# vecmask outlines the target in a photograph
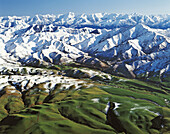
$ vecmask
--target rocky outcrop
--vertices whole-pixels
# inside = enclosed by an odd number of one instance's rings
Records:
[[[78,79],[85,78],[90,78],[91,77],[90,74],[89,74],[86,72],[84,72],[80,70],[68,69],[70,70],[65,70],[64,72],[66,76],[76,78],[80,78]]]
[[[112,102],[109,103],[110,106],[107,112],[107,114],[106,119],[107,119],[106,123],[112,127],[119,133],[123,132],[127,133],[126,129],[125,129],[117,115],[114,113],[113,109],[115,108],[115,104]]]
[[[164,118],[163,116],[159,116],[155,117],[155,118],[151,120],[152,124],[151,128],[155,129],[160,130],[163,128],[165,123]]]

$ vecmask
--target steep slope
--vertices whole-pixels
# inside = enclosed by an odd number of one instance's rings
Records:
[[[135,14],[128,15],[126,14],[112,14],[100,13],[88,15],[86,14],[76,15],[72,12],[67,14],[56,15],[37,15],[33,18],[29,17],[0,17],[0,37],[1,49],[0,60],[5,63],[17,62],[26,65],[35,66],[39,67],[43,65],[76,62],[88,67],[97,68],[113,74],[120,74],[127,77],[151,78],[156,76],[162,82],[169,72],[169,67],[170,57],[169,53],[170,49],[170,37],[169,35],[170,19],[169,15],[147,16]]]
[[[7,134],[11,134],[15,133],[20,134],[48,133],[67,134],[73,133],[80,134],[104,134],[122,133],[133,134],[161,134],[159,133],[169,134],[170,130],[170,15],[157,15],[119,14],[98,13],[89,15],[85,14],[77,15],[73,13],[53,15],[37,15],[33,17],[26,16],[20,17],[14,16],[0,17],[0,133]],[[138,79],[129,79],[126,77]]]

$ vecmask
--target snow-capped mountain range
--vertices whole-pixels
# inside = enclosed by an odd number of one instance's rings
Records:
[[[99,13],[87,15],[87,14],[76,15],[72,12],[67,14],[53,15],[37,15],[33,17],[26,16],[20,17],[14,16],[0,17],[0,64],[15,64],[17,63],[34,66],[40,66],[44,64],[55,64],[75,62],[85,66],[97,68],[113,74],[118,73],[130,77],[147,77],[158,76],[164,77],[170,75],[170,15],[153,15],[123,14],[117,14]]]

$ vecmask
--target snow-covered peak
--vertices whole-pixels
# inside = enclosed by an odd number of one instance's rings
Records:
[[[107,66],[106,63],[110,67],[107,71],[112,73],[116,71],[126,73],[121,70],[126,70],[133,75],[149,72],[158,72],[165,69],[169,65],[170,59],[169,60],[170,39],[170,15],[150,15],[128,14],[99,13],[89,14],[77,14],[70,12],[66,14],[52,15],[36,15],[33,17],[26,16],[18,17],[16,16],[0,17],[0,61],[5,62],[12,62],[14,63],[19,62],[23,64],[36,65],[45,64],[43,63],[57,64],[65,62],[78,62],[85,65],[94,67],[99,66]]]
[[[83,27],[87,26],[86,27],[90,25],[92,27],[97,27],[111,29],[116,27],[120,27],[125,26],[123,27],[135,25],[139,23],[141,23],[153,28],[159,28],[163,29],[168,28],[170,27],[170,21],[169,23],[170,16],[169,14],[163,15],[149,15],[129,14],[122,14],[104,13],[84,14],[75,15],[77,14],[70,12],[66,14],[52,15],[36,15],[33,17],[32,18],[27,16],[28,17],[18,17],[14,16],[2,17],[0,19],[0,23],[2,23],[5,21],[3,20],[8,20],[10,22],[15,22],[19,20],[21,20],[26,23],[29,23],[30,25],[35,24],[41,24],[46,25],[51,23],[57,25],[61,25],[69,27],[76,27],[74,26]]]

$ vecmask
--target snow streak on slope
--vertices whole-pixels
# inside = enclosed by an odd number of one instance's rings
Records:
[[[141,75],[149,76],[148,74],[157,75],[163,77],[163,75],[169,73],[170,55],[170,15],[159,15],[155,16],[153,15],[147,16],[135,14],[115,14],[99,13],[87,15],[87,14],[76,15],[72,12],[67,14],[53,15],[37,15],[34,17],[25,16],[21,17],[0,17],[0,58],[1,64],[10,63],[16,63],[16,62],[33,66],[38,66],[49,63],[54,64],[74,62],[78,62],[86,66],[89,66],[101,69],[107,72],[114,73],[120,73],[129,77],[135,77]]]

